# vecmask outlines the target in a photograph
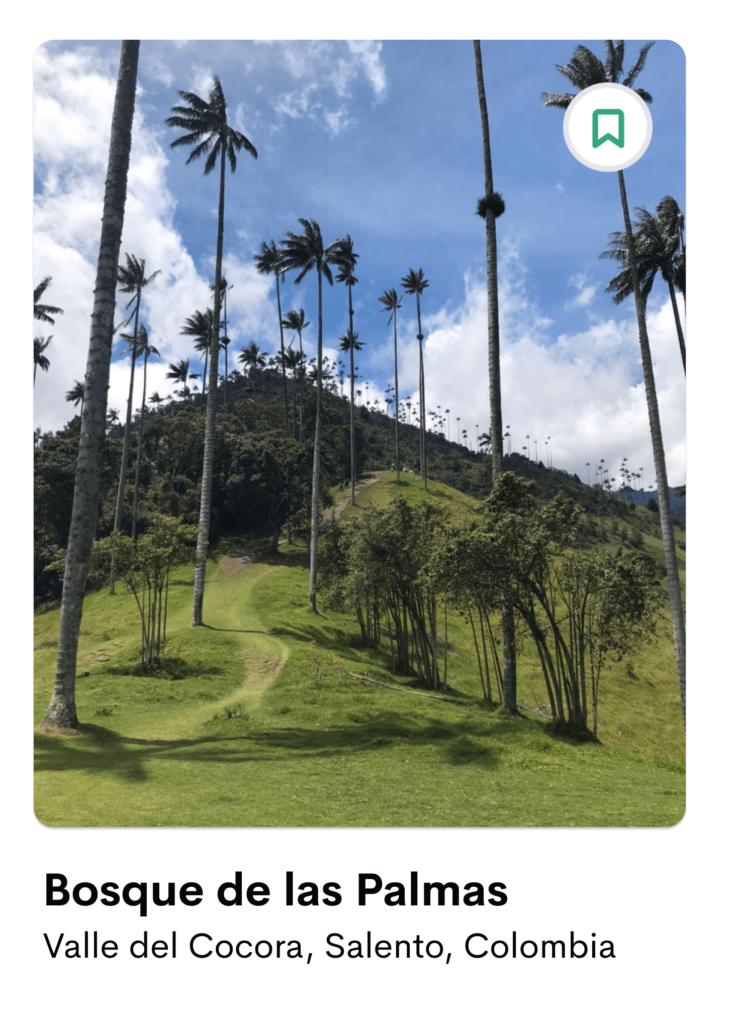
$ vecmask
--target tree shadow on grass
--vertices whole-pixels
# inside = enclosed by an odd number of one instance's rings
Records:
[[[416,723],[409,715],[393,712],[382,712],[353,722],[327,727],[300,727],[253,730],[241,723],[244,732],[234,735],[212,734],[191,739],[161,740],[123,736],[110,729],[95,725],[82,725],[82,736],[71,738],[38,733],[36,737],[36,770],[40,772],[76,771],[95,775],[112,773],[124,781],[143,782],[149,777],[149,766],[152,761],[177,761],[193,764],[222,766],[255,762],[291,762],[360,756],[373,751],[400,748],[405,750],[432,747],[441,761],[454,766],[467,765],[492,770],[499,766],[502,751],[501,736],[514,731],[514,723],[493,719],[447,723],[435,717]]]

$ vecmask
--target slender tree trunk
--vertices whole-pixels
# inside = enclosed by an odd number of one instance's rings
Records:
[[[146,399],[146,377],[148,354],[146,345],[144,356],[143,383],[143,389],[137,453],[132,518],[132,529],[131,536],[134,541],[136,537],[137,513],[139,489],[141,459],[142,453],[142,442],[146,409],[145,405]]]
[[[682,712],[685,724],[685,625],[673,527],[671,520],[670,502],[660,418],[643,300],[640,291],[634,241],[630,219],[623,172],[619,170],[618,177],[626,233],[628,240],[628,250],[634,293],[643,371],[658,492],[658,497],[673,628]]]
[[[350,435],[351,457],[351,505],[355,507],[356,479],[357,473],[355,443],[355,379],[353,325],[352,290],[352,286],[348,285],[349,314],[349,325],[351,345],[350,350],[350,377],[351,381],[350,392]]]
[[[398,359],[397,336],[397,311],[395,307],[393,315],[394,319],[394,349],[395,371],[395,445],[396,467],[396,482],[400,485],[400,466],[399,443],[399,411],[398,388]]]
[[[284,436],[288,437],[289,428],[287,384],[287,380],[284,350],[284,329],[282,324],[281,303],[279,280],[279,273],[275,271],[277,302],[281,349],[281,361],[283,381],[284,405]]]
[[[422,350],[423,337],[421,327],[421,312],[419,291],[416,293],[418,324],[419,358],[419,384],[420,406],[420,452],[422,487],[426,492],[427,484],[426,443],[425,412],[425,391],[423,357],[423,348]]]
[[[215,441],[215,420],[217,395],[219,343],[218,330],[212,331],[209,376],[209,389],[206,415],[200,513],[196,557],[192,627],[203,625],[202,615],[211,512],[211,503]],[[225,176],[226,144],[223,144],[220,155],[221,160],[215,283],[213,321],[216,326],[219,322],[221,310],[221,278],[224,230]]]
[[[500,365],[496,230],[494,209],[485,209],[488,312],[488,349],[492,467],[493,483],[497,480],[502,471],[502,458],[503,452]],[[514,713],[517,709],[516,696],[515,630],[513,611],[509,594],[505,592],[502,603],[502,619],[504,666],[503,673],[503,705]],[[474,41],[474,47],[478,93],[482,127],[486,198],[494,193],[487,107],[484,84],[480,41]]]
[[[684,337],[677,303],[673,283],[669,281],[668,284],[672,305],[679,343],[683,367],[686,376],[686,351]]]
[[[114,104],[99,253],[97,267],[89,351],[86,372],[87,395],[82,421],[72,514],[63,584],[59,631],[57,667],[53,694],[42,724],[47,727],[74,728],[78,725],[75,700],[75,677],[80,623],[91,548],[95,531],[101,482],[103,448],[105,435],[107,400],[113,331],[117,272],[126,198],[140,41],[122,41],[119,70]]]
[[[317,568],[317,555],[319,531],[319,484],[320,474],[322,414],[322,272],[318,270],[318,335],[317,368],[316,416],[314,443],[311,516],[311,537],[309,599],[311,611],[317,615],[316,592]]]
[[[304,356],[301,330],[298,330],[299,340],[299,345],[301,358],[299,370],[300,374],[299,383],[299,441],[302,445],[304,436],[303,429],[303,395],[305,382],[304,363]]]
[[[121,530],[127,472],[129,460],[131,421],[132,406],[133,402],[134,374],[137,355],[137,340],[141,294],[141,289],[137,291],[133,336],[133,348],[131,360],[131,372],[124,434],[122,459],[121,463],[114,526],[115,531]],[[109,585],[109,595],[115,595],[115,562],[113,557],[111,567]]]

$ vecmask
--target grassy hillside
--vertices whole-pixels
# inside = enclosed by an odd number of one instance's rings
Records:
[[[389,673],[387,651],[363,651],[355,621],[333,611],[315,617],[308,611],[306,551],[282,546],[277,557],[265,556],[266,544],[228,541],[210,565],[204,607],[205,628],[191,631],[192,570],[181,570],[171,588],[167,677],[135,674],[140,625],[132,596],[97,592],[86,599],[78,667],[78,709],[83,728],[77,736],[37,734],[36,814],[47,825],[328,825],[475,826],[498,825],[671,825],[681,818],[684,807],[683,739],[668,622],[662,622],[660,640],[627,662],[610,666],[601,688],[599,744],[577,744],[552,737],[548,721],[527,711],[518,720],[490,710],[480,698],[467,628],[456,615],[449,623],[449,693],[435,695]],[[59,611],[45,610],[36,615],[36,721],[40,721],[52,690]],[[539,668],[527,643],[519,664],[519,700],[534,708],[547,702]],[[386,503],[398,488],[388,473],[360,487],[358,503]],[[456,518],[470,514],[475,502],[443,485],[430,485],[430,497],[447,502]],[[398,489],[410,501],[424,500],[417,476]]]

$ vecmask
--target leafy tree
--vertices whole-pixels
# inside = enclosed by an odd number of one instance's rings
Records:
[[[44,727],[75,728],[78,723],[75,700],[76,661],[83,600],[91,548],[95,530],[100,486],[111,351],[114,328],[116,277],[125,207],[139,51],[139,41],[122,41],[119,70],[113,112],[108,167],[105,189],[100,246],[97,267],[89,353],[85,378],[87,414],[82,422],[72,515],[64,574],[59,631],[57,667],[53,694],[43,721]]]
[[[183,129],[186,133],[173,141],[171,147],[192,146],[187,165],[205,155],[204,175],[211,174],[220,158],[220,173],[213,323],[219,325],[221,310],[223,238],[224,234],[225,168],[227,158],[233,174],[237,165],[236,154],[243,149],[256,159],[257,151],[247,138],[228,123],[226,102],[219,78],[214,76],[214,85],[207,102],[191,92],[178,93],[188,106],[176,106],[165,123],[170,127]],[[205,576],[211,514],[211,498],[219,344],[218,329],[213,334],[211,347],[209,396],[206,415],[206,435],[201,493],[201,504],[194,590],[192,626],[202,626],[202,616]]]
[[[34,319],[54,325],[56,323],[51,314],[55,315],[63,314],[64,310],[50,305],[44,304],[39,301],[51,283],[52,279],[50,276],[43,279],[40,283],[34,290]]]
[[[50,343],[53,337],[52,335],[46,338],[38,336],[34,337],[34,384],[35,386],[36,373],[39,366],[46,373],[50,367],[50,362],[44,354]]]
[[[328,246],[324,246],[320,226],[316,221],[299,218],[302,234],[285,231],[285,238],[281,244],[283,252],[282,271],[300,270],[294,284],[299,284],[310,270],[315,270],[318,278],[318,333],[316,419],[313,454],[309,601],[312,612],[317,614],[316,592],[319,521],[319,499],[322,426],[323,359],[322,348],[323,321],[322,310],[322,280],[324,276],[329,284],[333,285],[332,265],[342,268],[341,239]]]
[[[117,573],[124,581],[135,598],[141,625],[140,663],[147,672],[164,665],[166,643],[168,594],[171,570],[175,567],[193,562],[195,558],[196,527],[184,524],[180,519],[150,512],[146,517],[147,528],[144,534],[135,540],[115,531],[107,537],[95,543],[92,553],[92,563],[101,567],[113,562]]]
[[[623,171],[619,170],[618,175],[621,203],[623,212],[628,259],[635,302],[641,357],[649,418],[668,583],[682,711],[685,720],[685,626],[670,504],[664,449],[652,361],[646,322],[644,296],[629,211]],[[557,65],[557,70],[568,79],[578,91],[595,84],[608,82],[617,83],[623,74],[625,42],[605,41],[606,59],[604,63],[584,46],[577,47],[570,62],[564,66]],[[653,100],[647,92],[635,86],[635,82],[642,71],[653,43],[646,43],[641,48],[638,58],[622,84],[635,90],[647,104]],[[546,93],[542,96],[545,106],[566,109],[576,94],[562,93]]]
[[[395,289],[386,289],[378,301],[384,306],[381,311],[390,313],[388,323],[394,322],[394,364],[395,374],[394,378],[395,430],[395,455],[397,484],[400,483],[399,425],[399,418],[397,413],[399,400],[398,395],[398,361],[397,338],[397,311],[401,306],[401,299]]]

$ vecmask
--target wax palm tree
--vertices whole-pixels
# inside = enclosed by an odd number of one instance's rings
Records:
[[[480,40],[474,43],[474,55],[483,144],[484,172],[484,193],[478,201],[476,213],[485,221],[486,245],[488,358],[489,384],[491,451],[493,484],[497,481],[502,471],[503,454],[502,397],[501,393],[496,221],[506,209],[502,195],[494,190],[489,126]],[[508,594],[504,593],[502,603],[503,663],[503,705],[514,714],[517,710],[516,679],[515,625],[512,606]]]
[[[238,360],[246,369],[249,375],[255,370],[260,370],[266,367],[269,353],[261,350],[256,342],[252,341],[239,351]]]
[[[298,333],[301,362],[301,371],[305,361],[302,340],[302,331],[311,324],[305,320],[305,312],[301,307],[298,311],[292,310],[286,313],[282,321],[282,325],[284,329],[297,331]],[[300,394],[299,409],[299,441],[303,444],[303,396],[305,377],[304,373],[300,372],[300,386],[299,390]]]
[[[195,350],[204,353],[204,368],[202,382],[202,395],[205,402],[207,376],[209,355],[211,351],[214,328],[214,318],[213,311],[209,308],[203,313],[197,309],[192,316],[187,318],[180,333],[187,336],[193,337]]]
[[[136,531],[138,502],[143,435],[146,410],[146,384],[148,359],[150,355],[159,355],[159,351],[149,343],[147,332],[144,325],[139,325],[137,342],[139,351],[143,356],[143,387],[140,420],[138,431],[138,440],[133,502],[131,534],[133,541],[136,537]]]
[[[283,252],[278,247],[273,239],[269,244],[263,241],[259,253],[254,256],[255,264],[259,273],[266,275],[273,274],[275,278],[278,314],[278,321],[280,337],[280,364],[283,375],[284,412],[285,436],[288,432],[288,414],[287,379],[285,371],[284,347],[284,338],[281,307],[280,284],[280,277],[285,278],[282,263]]]
[[[424,373],[423,350],[422,346],[423,338],[421,326],[421,296],[429,283],[421,267],[417,272],[410,268],[409,272],[401,281],[401,285],[404,289],[406,294],[414,294],[416,298],[418,327],[419,357],[419,395],[420,421],[420,453],[421,475],[423,489],[427,490],[426,441],[426,428],[424,412],[426,407]]]
[[[398,359],[397,336],[397,311],[401,306],[401,297],[397,295],[396,289],[387,289],[377,300],[383,304],[381,311],[389,313],[388,325],[393,321],[394,329],[394,368],[395,372],[394,383],[395,423],[395,446],[396,476],[397,484],[400,483],[399,431],[399,419],[395,412],[398,408]]]
[[[664,449],[652,361],[646,323],[644,299],[627,199],[623,171],[617,172],[627,243],[628,261],[635,301],[641,356],[658,490],[658,500],[664,546],[682,711],[685,720],[685,627],[671,513]],[[617,83],[623,75],[624,43],[607,40],[605,44],[606,59],[604,63],[584,46],[577,46],[570,62],[563,66],[556,65],[558,71],[567,78],[578,91],[595,84],[607,82]],[[643,69],[652,43],[647,43],[642,46],[635,64],[621,84],[636,91],[647,104],[653,100],[647,92],[634,86]],[[577,93],[546,93],[542,95],[545,106],[566,109]]]
[[[126,326],[134,320],[133,334],[121,336],[130,344],[131,365],[129,391],[121,462],[114,525],[114,530],[121,530],[125,488],[129,458],[131,425],[135,366],[139,350],[137,344],[137,339],[142,290],[154,280],[162,271],[157,270],[147,278],[145,274],[146,268],[145,260],[125,252],[125,263],[118,266],[117,271],[118,291],[132,296],[127,305],[128,310],[133,307],[132,311],[122,326]],[[110,575],[109,593],[114,595],[115,581],[114,563]]]
[[[236,154],[244,150],[256,159],[258,153],[250,140],[230,125],[227,116],[227,106],[219,77],[214,76],[214,85],[207,102],[192,92],[181,91],[179,94],[187,106],[175,106],[165,123],[170,127],[183,129],[186,133],[173,141],[170,147],[189,146],[193,147],[186,161],[187,165],[205,155],[204,176],[210,174],[215,168],[218,159],[220,166],[219,195],[213,322],[219,324],[221,309],[225,192],[225,170],[227,158],[232,174],[236,171],[237,161]],[[218,330],[214,331],[210,355],[210,382],[206,418],[200,512],[195,574],[192,625],[201,626],[211,509],[216,401],[218,378]]]
[[[72,402],[75,408],[81,405],[81,409],[79,414],[80,418],[80,431],[81,429],[81,418],[83,418],[84,402],[84,385],[82,381],[75,380],[72,388],[66,393],[65,397],[67,402]]]
[[[359,334],[350,328],[346,334],[340,337],[340,350],[350,354],[350,419],[351,441],[351,504],[355,506],[355,486],[356,468],[355,445],[355,381],[354,352],[363,350],[363,343],[358,342]]]
[[[79,630],[91,548],[95,532],[101,482],[110,358],[114,329],[116,277],[125,208],[140,41],[122,41],[112,120],[109,155],[104,197],[100,244],[97,265],[86,376],[86,415],[83,419],[63,584],[58,640],[58,656],[53,695],[43,721],[44,727],[67,729],[78,726],[75,701],[75,683]]]
[[[50,367],[50,361],[44,354],[53,338],[52,335],[46,338],[38,336],[34,337],[34,386],[35,384],[37,370],[39,367],[46,373]]]
[[[52,279],[50,276],[43,279],[39,285],[34,290],[34,319],[54,325],[56,323],[51,314],[56,315],[63,314],[64,310],[60,308],[44,304],[39,301],[51,283]]]
[[[683,365],[685,373],[685,342],[675,292],[678,274],[678,263],[683,243],[683,216],[675,200],[668,196],[658,205],[656,217],[643,207],[636,208],[635,213],[637,219],[632,223],[636,261],[644,311],[647,299],[657,274],[661,275],[669,290]],[[618,304],[633,293],[632,275],[629,263],[628,241],[625,232],[613,232],[610,237],[610,249],[600,254],[600,259],[613,258],[625,268],[609,282],[606,291],[613,293],[613,302]],[[678,226],[679,218],[681,222],[680,232]]]
[[[355,506],[355,496],[357,469],[356,463],[355,430],[354,382],[355,378],[354,365],[354,351],[362,351],[363,345],[358,343],[358,332],[354,332],[353,320],[354,314],[352,299],[352,289],[359,281],[353,274],[359,255],[353,251],[353,243],[351,238],[348,234],[342,241],[340,249],[340,270],[336,277],[337,282],[347,285],[349,328],[347,334],[340,338],[340,350],[350,352],[351,388],[350,419],[351,464],[351,504]]]
[[[319,533],[319,500],[322,418],[323,356],[322,352],[323,328],[322,303],[322,277],[332,286],[333,280],[331,265],[343,269],[340,251],[341,239],[328,246],[324,246],[320,226],[316,221],[298,218],[303,233],[285,232],[285,239],[280,243],[283,250],[282,268],[284,273],[290,269],[300,271],[294,282],[298,285],[309,271],[316,270],[318,279],[318,333],[317,366],[316,417],[314,443],[311,516],[311,537],[309,599],[311,611],[317,614],[316,594],[318,537]]]
[[[189,378],[194,376],[190,374],[190,360],[181,359],[176,363],[169,364],[169,369],[166,374],[166,378],[171,380],[178,385],[179,389],[176,393],[181,394],[184,400],[189,391],[187,383]]]

